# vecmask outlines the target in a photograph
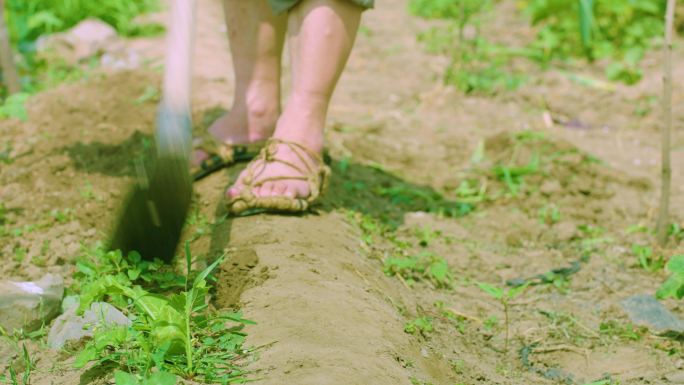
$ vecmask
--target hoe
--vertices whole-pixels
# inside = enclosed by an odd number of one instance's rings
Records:
[[[192,182],[189,170],[189,162],[191,150],[191,121],[190,98],[192,51],[193,44],[195,0],[172,0],[171,5],[171,22],[169,26],[162,100],[159,106],[156,123],[154,155],[146,163],[137,165],[137,180],[133,185],[125,199],[123,208],[116,222],[110,245],[111,249],[120,249],[125,253],[136,250],[145,259],[158,258],[168,262],[174,257],[191,201]]]

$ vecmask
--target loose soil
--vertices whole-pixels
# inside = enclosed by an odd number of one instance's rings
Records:
[[[642,270],[631,250],[632,243],[648,242],[646,235],[625,231],[632,225],[652,226],[657,206],[659,155],[659,109],[638,117],[635,106],[660,93],[660,57],[656,52],[646,60],[645,79],[634,87],[618,86],[614,92],[583,87],[554,71],[539,73],[518,91],[493,97],[466,96],[440,83],[447,58],[426,54],[415,35],[432,24],[408,15],[405,0],[386,0],[364,16],[363,31],[333,101],[326,137],[334,174],[331,190],[317,211],[301,216],[262,215],[227,219],[221,197],[240,167],[217,173],[196,184],[192,223],[186,232],[194,253],[206,261],[226,252],[215,297],[216,307],[238,308],[258,324],[247,328],[249,346],[258,347],[255,357],[246,364],[257,384],[582,384],[608,377],[622,384],[669,384],[684,368],[681,342],[631,328],[618,303],[629,295],[654,292],[666,274]],[[107,238],[123,196],[135,175],[133,161],[144,153],[154,128],[155,100],[136,102],[148,86],[160,87],[161,37],[127,42],[149,60],[138,71],[90,73],[84,80],[48,90],[29,99],[29,121],[0,121],[1,146],[10,146],[11,164],[0,164],[0,202],[7,208],[6,225],[24,233],[0,237],[0,277],[32,280],[47,272],[70,276],[81,247]],[[193,105],[197,125],[208,124],[221,108],[229,108],[234,81],[219,0],[200,0]],[[453,288],[436,288],[427,282],[410,283],[383,273],[383,261],[401,242],[407,254],[428,251],[446,258],[455,276]],[[512,304],[509,350],[504,352],[503,308],[474,285],[475,281],[504,285],[506,280],[535,276],[580,260],[580,269],[564,283],[532,286]],[[104,377],[72,369],[70,355],[49,353],[37,342],[28,346],[38,362],[33,384],[105,383]],[[442,214],[454,208],[454,192],[463,180],[479,181],[502,198],[478,203],[474,212],[456,218]],[[684,217],[684,138],[681,133],[684,109],[675,107],[673,216],[676,222]],[[512,2],[502,2],[487,33],[517,42],[529,35],[524,20],[513,17]],[[498,164],[529,165],[538,156],[541,168],[527,177],[517,194],[506,194],[508,186],[490,170]],[[404,324],[420,316],[433,317],[433,332],[405,334]],[[389,228],[387,237],[365,233],[355,222],[362,215]],[[684,78],[684,48],[676,47],[674,80]],[[557,221],[540,221],[540,210],[552,204],[561,212]],[[438,234],[422,246],[415,234],[421,229]],[[675,84],[674,106],[684,103],[684,84]],[[480,143],[484,143],[484,160],[475,166],[470,162]],[[682,302],[666,301],[667,308],[684,318]],[[527,141],[520,136],[533,130],[544,135]],[[395,191],[413,191],[413,200],[402,199]],[[683,252],[680,245],[672,244],[665,256]],[[600,74],[600,70],[589,66],[586,74]]]

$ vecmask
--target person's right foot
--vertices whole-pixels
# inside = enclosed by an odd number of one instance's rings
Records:
[[[207,130],[209,134],[222,143],[237,144],[249,144],[265,140],[271,137],[275,127],[279,112],[278,104],[274,102],[272,106],[266,106],[263,104],[259,106],[255,105],[250,108],[236,106],[232,110],[215,121]],[[197,148],[194,150],[192,162],[192,166],[198,166],[212,155],[203,150],[197,141],[201,141],[201,138],[197,138],[195,143]]]

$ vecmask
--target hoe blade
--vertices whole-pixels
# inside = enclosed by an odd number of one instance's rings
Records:
[[[138,182],[133,185],[125,201],[124,206],[116,225],[110,245],[111,249],[120,249],[125,253],[132,251],[138,251],[144,259],[150,260],[156,258],[169,262],[175,254],[190,205],[192,192],[192,185],[189,169],[188,150],[190,143],[190,117],[174,114],[162,106],[157,120],[156,157],[140,173]]]

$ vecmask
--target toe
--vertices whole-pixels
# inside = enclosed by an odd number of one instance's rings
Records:
[[[240,189],[240,188],[235,185],[233,186],[231,186],[226,192],[226,194],[229,199],[233,199],[239,196],[241,190]]]
[[[265,184],[264,185],[262,192],[262,196],[264,196],[268,197],[277,195],[276,191],[277,185],[277,183],[269,182]]]
[[[285,193],[287,189],[287,183],[281,182],[280,183],[276,183],[274,184],[273,193],[274,196],[283,196],[287,195]]]
[[[287,197],[290,198],[295,198],[297,195],[296,190],[289,184],[284,184],[285,187],[283,191],[282,195]]]

